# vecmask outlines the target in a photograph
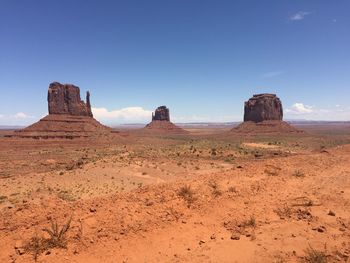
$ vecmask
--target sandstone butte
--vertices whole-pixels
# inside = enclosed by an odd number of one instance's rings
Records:
[[[170,121],[170,116],[169,109],[165,106],[161,106],[156,109],[154,113],[152,113],[152,119],[151,123],[147,124],[145,128],[144,127],[144,131],[151,131],[157,133],[179,134],[185,134],[188,132],[183,129],[177,126]]]
[[[263,93],[265,94],[257,94],[244,103],[244,122],[231,130],[234,132],[246,134],[254,134],[277,133],[298,133],[303,132],[293,127],[288,123],[283,120],[283,109],[281,101],[275,94]]]
[[[14,136],[18,137],[39,138],[73,138],[88,137],[102,134],[106,135],[110,134],[111,129],[103,125],[93,118],[90,101],[90,93],[87,91],[86,98],[86,104],[80,97],[80,91],[79,87],[69,84],[63,84],[56,82],[54,82],[49,85],[47,101],[48,99],[48,110],[49,114],[37,122],[23,129],[16,132]]]

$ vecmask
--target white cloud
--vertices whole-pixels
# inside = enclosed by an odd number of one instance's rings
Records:
[[[265,78],[270,78],[278,76],[287,73],[284,71],[272,71],[270,72],[269,72],[262,74],[262,77]]]
[[[336,105],[332,107],[326,108],[318,108],[314,106],[309,106],[302,103],[295,103],[290,107],[285,110],[287,120],[288,119],[294,119],[292,118],[301,119],[313,120],[336,121],[350,121],[350,107],[347,108],[340,105]]]
[[[30,116],[22,112],[18,112],[20,113],[16,113],[13,117],[17,119],[22,119],[33,118],[33,116]]]
[[[290,17],[289,19],[293,21],[299,21],[304,19],[307,15],[311,14],[310,12],[300,11]]]
[[[32,116],[22,112],[18,112],[18,113],[11,115],[0,114],[0,125],[27,125],[35,121],[37,117],[33,116]]]
[[[314,112],[312,106],[305,105],[302,103],[294,103],[291,107],[290,109],[286,109],[286,112],[292,114],[306,114]]]
[[[123,123],[142,122],[151,121],[152,111],[143,109],[142,107],[127,107],[121,109],[109,111],[108,109],[104,108],[92,108],[92,111],[95,118],[103,122],[114,123]]]

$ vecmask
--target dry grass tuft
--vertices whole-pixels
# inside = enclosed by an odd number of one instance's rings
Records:
[[[292,175],[295,177],[296,177],[300,178],[305,176],[304,172],[303,172],[300,170],[295,170]]]
[[[306,255],[305,258],[306,262],[315,263],[326,263],[328,262],[326,253],[324,251],[320,251],[315,249],[310,246],[307,250],[305,250]]]
[[[243,228],[250,227],[255,228],[257,224],[256,225],[256,220],[254,216],[251,216],[250,219],[246,220],[241,223],[241,225]]]
[[[293,212],[291,208],[291,207],[286,204],[284,204],[283,207],[278,207],[275,211],[276,214],[282,219],[292,218],[291,217]]]
[[[211,188],[213,196],[216,197],[220,196],[221,194],[222,196],[222,192],[219,188],[219,186],[216,181],[210,181],[209,183],[209,187]]]
[[[39,255],[50,249],[55,248],[67,248],[67,240],[66,235],[70,227],[72,217],[70,217],[68,221],[60,228],[59,227],[57,221],[51,221],[51,228],[44,228],[43,231],[49,234],[49,238],[38,237],[37,232],[34,237],[32,237],[24,247],[26,253],[30,253],[33,254],[34,260],[37,261]]]
[[[189,208],[194,202],[195,200],[196,199],[194,195],[195,195],[193,189],[192,191],[191,186],[187,185],[186,186],[182,186],[179,190],[177,194],[178,194],[178,196],[182,198],[187,202]]]

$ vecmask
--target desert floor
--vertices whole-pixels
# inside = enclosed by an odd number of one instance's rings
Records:
[[[303,126],[304,134],[252,136],[235,135],[226,128],[189,128],[190,133],[186,135],[144,134],[136,130],[124,130],[107,138],[63,140],[4,138],[5,131],[0,133],[0,262],[154,262],[327,262],[350,262],[350,126],[334,126],[330,124],[325,126]]]

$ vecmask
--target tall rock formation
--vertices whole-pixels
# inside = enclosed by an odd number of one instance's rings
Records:
[[[244,134],[263,134],[294,133],[298,133],[302,132],[293,127],[288,123],[283,121],[283,109],[282,104],[279,98],[274,94],[263,93],[265,94],[257,94],[244,103],[244,122],[231,130],[234,132]]]
[[[160,133],[183,134],[187,133],[186,131],[181,128],[170,122],[170,118],[169,109],[165,106],[161,106],[156,109],[154,113],[152,113],[152,119],[151,123],[147,124],[145,128],[144,127],[144,131],[152,131],[152,133]]]
[[[282,104],[279,98],[274,94],[270,94],[264,93],[266,94],[259,94],[255,95],[247,101],[245,102],[244,115],[244,121],[248,121],[259,122],[273,120],[282,121],[283,117],[283,111]]]
[[[90,101],[90,93],[87,91],[86,98],[86,103],[81,100],[79,87],[69,84],[61,84],[57,82],[54,82],[49,85],[47,101],[48,99],[48,108],[49,114],[37,122],[22,130],[17,131],[15,135],[19,137],[38,138],[76,138],[96,136],[107,135],[111,134],[111,129],[101,124],[93,118]]]
[[[152,121],[170,121],[169,109],[165,106],[161,106],[157,108],[153,114],[152,112]]]
[[[49,114],[65,114],[77,116],[86,116],[93,117],[91,110],[90,99],[90,95],[87,91],[86,99],[86,103],[80,99],[80,88],[71,84],[63,84],[56,82],[54,82],[49,85],[48,94],[48,106]]]

